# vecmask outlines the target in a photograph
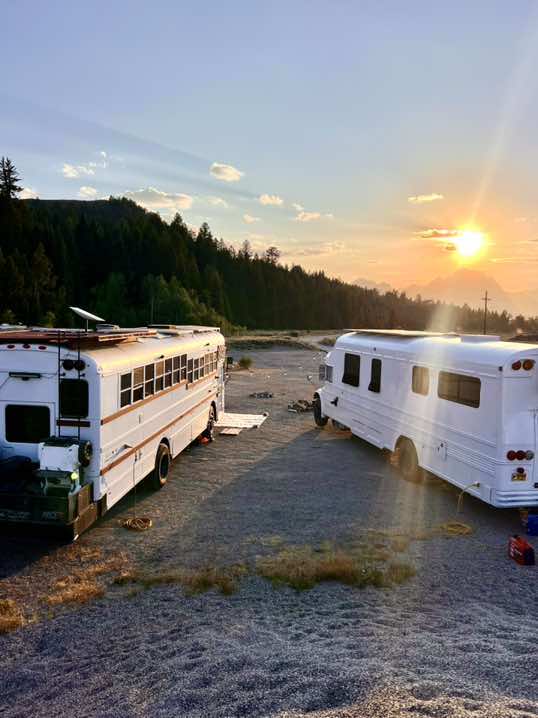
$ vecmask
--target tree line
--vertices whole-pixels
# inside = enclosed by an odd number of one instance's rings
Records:
[[[108,321],[128,327],[153,323],[181,323],[219,325],[228,334],[242,329],[315,329],[359,327],[454,330],[481,333],[484,312],[466,306],[460,307],[408,296],[398,291],[382,293],[326,276],[324,272],[308,272],[299,266],[282,265],[277,247],[271,247],[262,255],[255,254],[247,241],[238,251],[213,235],[206,222],[195,232],[188,227],[178,213],[170,223],[125,198],[91,201],[61,200],[18,200],[20,178],[11,162],[3,157],[0,166],[0,322],[70,326],[74,320],[67,308],[70,304],[88,308]],[[518,330],[538,332],[538,318],[511,317],[507,312],[489,312],[488,331],[505,334]]]

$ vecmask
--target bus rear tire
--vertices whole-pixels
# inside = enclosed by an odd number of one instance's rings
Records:
[[[202,435],[203,437],[207,438],[210,442],[214,441],[214,429],[216,420],[215,409],[213,405],[210,406],[208,421],[207,426]]]
[[[414,445],[412,441],[406,438],[402,438],[398,443],[396,451],[397,453],[397,462],[400,472],[405,479],[409,481],[418,481],[421,477],[421,470],[419,466],[417,453]]]
[[[313,412],[315,424],[319,427],[325,427],[328,421],[328,417],[324,416],[322,413],[321,401],[319,396],[315,394],[313,401]]]
[[[158,448],[156,456],[155,466],[154,470],[150,476],[150,484],[153,489],[161,489],[166,484],[171,462],[171,456],[169,447],[165,443],[161,443]]]

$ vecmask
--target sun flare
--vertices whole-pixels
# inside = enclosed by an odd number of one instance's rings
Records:
[[[481,232],[477,231],[464,230],[454,238],[453,242],[456,248],[458,255],[463,259],[470,259],[475,257],[481,253],[485,246],[485,234]]]

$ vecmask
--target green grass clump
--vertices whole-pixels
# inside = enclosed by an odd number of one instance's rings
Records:
[[[238,363],[239,368],[242,369],[246,370],[251,368],[253,362],[251,357],[242,356],[239,360]]]

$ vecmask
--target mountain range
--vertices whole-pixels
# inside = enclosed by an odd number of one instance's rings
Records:
[[[474,308],[482,308],[484,304],[483,299],[486,289],[491,300],[490,309],[500,312],[505,310],[514,316],[520,314],[527,316],[538,316],[538,289],[514,292],[505,291],[494,278],[482,271],[462,268],[445,277],[438,277],[425,284],[413,284],[402,289],[410,298],[419,295],[424,299],[438,300],[459,305],[466,304]],[[378,283],[359,277],[354,283],[369,288],[376,288],[381,294],[394,288],[384,282]]]

